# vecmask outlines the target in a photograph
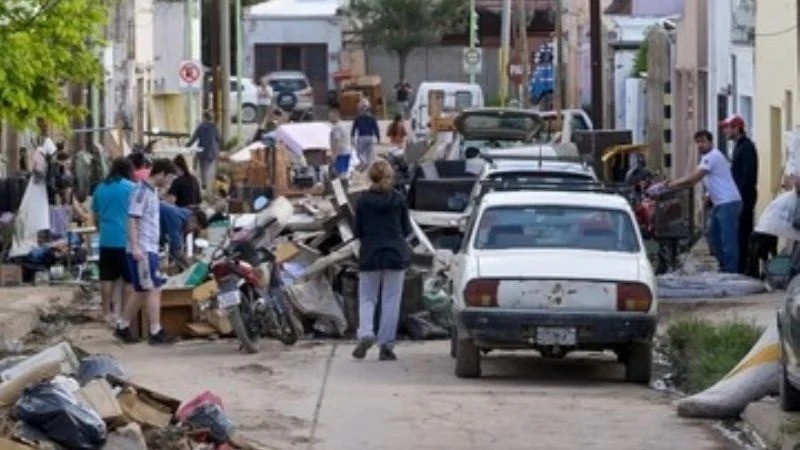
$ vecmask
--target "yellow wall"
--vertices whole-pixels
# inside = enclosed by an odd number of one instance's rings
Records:
[[[755,94],[755,138],[759,156],[759,200],[757,206],[757,213],[761,211],[772,199],[780,182],[785,156],[783,132],[794,129],[800,116],[798,112],[798,53],[797,4],[796,0],[756,0]]]

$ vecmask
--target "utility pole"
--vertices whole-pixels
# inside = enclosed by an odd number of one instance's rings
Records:
[[[237,137],[239,142],[242,142],[242,105],[243,101],[242,96],[243,92],[242,79],[242,12],[242,0],[236,0],[235,7],[235,12],[236,22],[235,26],[236,36],[236,75],[237,83]]]
[[[592,120],[596,129],[601,129],[604,127],[603,122],[603,75],[601,29],[600,0],[590,0],[590,17],[591,73],[592,99]]]
[[[503,0],[501,20],[501,46],[500,57],[499,90],[501,106],[507,105],[509,78],[507,72],[509,61],[511,30],[511,0]]]
[[[555,100],[558,120],[561,120],[561,110],[566,108],[566,80],[564,67],[563,24],[563,4],[562,0],[556,0],[556,59],[556,93]],[[593,0],[589,0],[594,3],[598,3]]]
[[[522,98],[520,103],[522,108],[526,109],[529,107],[530,97],[530,53],[528,43],[528,37],[527,33],[528,23],[528,19],[525,0],[519,0],[520,16],[520,23],[521,49],[524,78],[521,91]]]
[[[223,142],[226,143],[230,137],[231,110],[230,105],[231,56],[230,4],[230,0],[219,0],[220,4],[220,37],[221,79],[221,96],[222,114],[220,118],[221,122],[221,132]]]
[[[476,11],[476,0],[470,0],[469,3],[470,13],[469,22],[470,26],[469,35],[469,49],[475,49],[477,45],[477,30],[474,30],[472,27],[476,25],[478,19]],[[476,78],[474,73],[469,74],[469,80],[470,84],[474,84]]]

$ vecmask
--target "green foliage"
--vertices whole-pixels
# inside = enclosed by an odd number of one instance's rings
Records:
[[[728,373],[747,353],[761,336],[763,330],[751,323],[736,321],[731,321],[720,324],[715,324],[705,320],[693,318],[678,321],[670,326],[667,332],[669,343],[668,355],[676,371],[676,379],[679,388],[688,393],[699,392],[711,386]]]
[[[109,10],[112,0],[0,0],[0,120],[6,120],[16,127],[22,129],[32,127],[40,118],[59,126],[66,126],[71,118],[84,112],[81,108],[71,106],[65,94],[64,87],[69,83],[96,83],[101,79],[102,71],[96,50],[103,40],[103,26],[107,23]]]
[[[405,67],[408,56],[414,49],[439,43],[443,34],[456,29],[465,29],[469,17],[468,0],[351,0],[349,14],[354,30],[367,46],[383,47],[386,51],[397,54],[400,64],[400,79],[405,78]]]
[[[631,76],[634,78],[641,78],[642,74],[648,72],[648,55],[649,43],[646,39],[639,48],[635,57],[634,64],[632,70]]]

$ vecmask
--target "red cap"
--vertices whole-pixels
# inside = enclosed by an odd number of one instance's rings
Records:
[[[741,116],[737,115],[732,115],[720,122],[720,126],[724,128],[726,127],[739,128],[743,130],[745,129],[745,121]]]

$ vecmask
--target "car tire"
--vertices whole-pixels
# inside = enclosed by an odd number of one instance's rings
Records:
[[[456,358],[455,375],[459,378],[477,378],[481,376],[480,351],[472,339],[457,339],[456,350]]]
[[[629,382],[646,384],[650,382],[651,376],[653,354],[652,343],[637,342],[629,345],[625,354],[625,380]]]
[[[450,331],[450,354],[451,358],[455,359],[457,356],[457,343],[456,330],[454,326]]]
[[[795,412],[800,411],[800,391],[793,386],[788,379],[786,367],[784,363],[782,363],[780,368],[779,381],[779,402],[782,410],[788,412]]]

